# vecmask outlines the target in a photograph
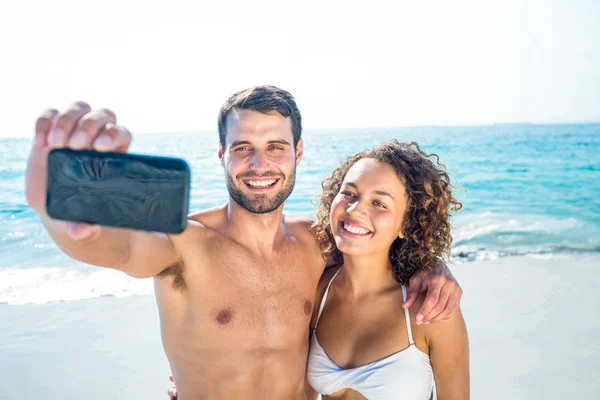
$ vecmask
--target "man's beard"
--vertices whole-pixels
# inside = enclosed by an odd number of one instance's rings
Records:
[[[260,214],[269,213],[277,209],[289,196],[293,190],[295,183],[295,177],[296,167],[287,179],[284,175],[269,174],[263,175],[250,174],[248,173],[238,175],[237,179],[242,185],[246,185],[240,178],[275,178],[283,181],[283,185],[273,198],[269,200],[269,196],[273,196],[273,193],[263,194],[255,194],[248,196],[240,189],[236,185],[230,174],[226,172],[226,186],[231,198],[243,208],[251,213]]]

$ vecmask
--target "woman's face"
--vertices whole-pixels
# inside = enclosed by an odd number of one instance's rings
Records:
[[[403,217],[407,207],[407,200],[406,191],[395,170],[389,165],[369,158],[360,160],[350,168],[345,177],[339,192],[334,199],[331,206],[330,217],[332,231],[338,248],[343,253],[353,255],[366,255],[388,251],[391,245],[397,237],[404,237],[401,231]]]

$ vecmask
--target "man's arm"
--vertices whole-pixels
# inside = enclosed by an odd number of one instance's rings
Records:
[[[459,306],[462,295],[462,290],[446,265],[441,260],[431,272],[419,271],[412,276],[409,282],[409,286],[406,300],[402,306],[409,309],[418,297],[420,292],[426,291],[426,297],[417,315],[417,324],[426,323],[433,323],[449,319]]]
[[[46,212],[47,166],[48,153],[54,148],[68,147],[75,149],[83,149],[92,148],[98,151],[108,151],[127,152],[131,142],[131,135],[126,128],[116,125],[116,115],[109,110],[103,109],[92,112],[90,106],[82,102],[76,102],[61,113],[53,109],[46,110],[36,121],[36,135],[28,161],[26,181],[26,195],[28,203],[36,210],[44,226],[61,250],[74,259],[87,263],[123,271],[132,276],[142,278],[156,275],[169,265],[177,261],[177,253],[169,237],[165,234],[106,227],[55,220],[49,217]]]
[[[136,278],[147,278],[157,275],[170,265],[174,264],[178,258],[176,250],[168,236],[163,233],[95,226],[85,226],[81,224],[64,223],[60,221],[53,220],[45,215],[40,215],[49,234],[61,250],[73,259],[89,264],[118,270]],[[75,238],[68,232],[78,229],[90,229],[91,233],[82,239]]]

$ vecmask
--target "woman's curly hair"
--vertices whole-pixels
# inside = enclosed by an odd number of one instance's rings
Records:
[[[369,158],[392,166],[396,171],[400,180],[406,188],[408,203],[402,226],[405,239],[396,238],[390,249],[390,259],[396,280],[407,285],[411,276],[419,270],[429,270],[441,259],[449,259],[452,239],[449,219],[451,211],[458,211],[463,205],[452,196],[450,178],[444,164],[440,164],[438,155],[424,153],[416,142],[406,143],[394,139],[380,144],[373,149],[360,152],[351,156],[344,162],[335,168],[331,176],[322,182],[323,192],[318,198],[317,219],[311,227],[326,261],[342,262],[342,255],[337,247],[331,230],[330,217],[331,204],[338,193],[347,172],[359,160]],[[435,158],[435,162],[429,158]]]

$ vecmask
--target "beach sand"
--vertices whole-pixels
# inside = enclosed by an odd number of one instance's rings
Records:
[[[451,267],[464,290],[462,307],[470,334],[472,399],[533,399],[600,398],[600,256],[572,256],[547,259],[524,257],[510,257],[492,261],[474,262]],[[169,367],[161,346],[157,312],[154,300],[151,296],[120,298],[107,298],[40,305],[0,305],[0,373],[5,382],[0,393],[0,399],[84,399],[89,400],[124,399],[167,400]]]
[[[166,391],[170,384],[168,377],[170,370],[161,345],[157,310],[153,296],[134,296],[123,298],[105,298],[40,305],[0,306],[0,318],[2,325],[0,332],[0,375],[6,380],[0,393],[0,399],[74,399],[83,400],[132,399],[156,399],[167,400]]]

